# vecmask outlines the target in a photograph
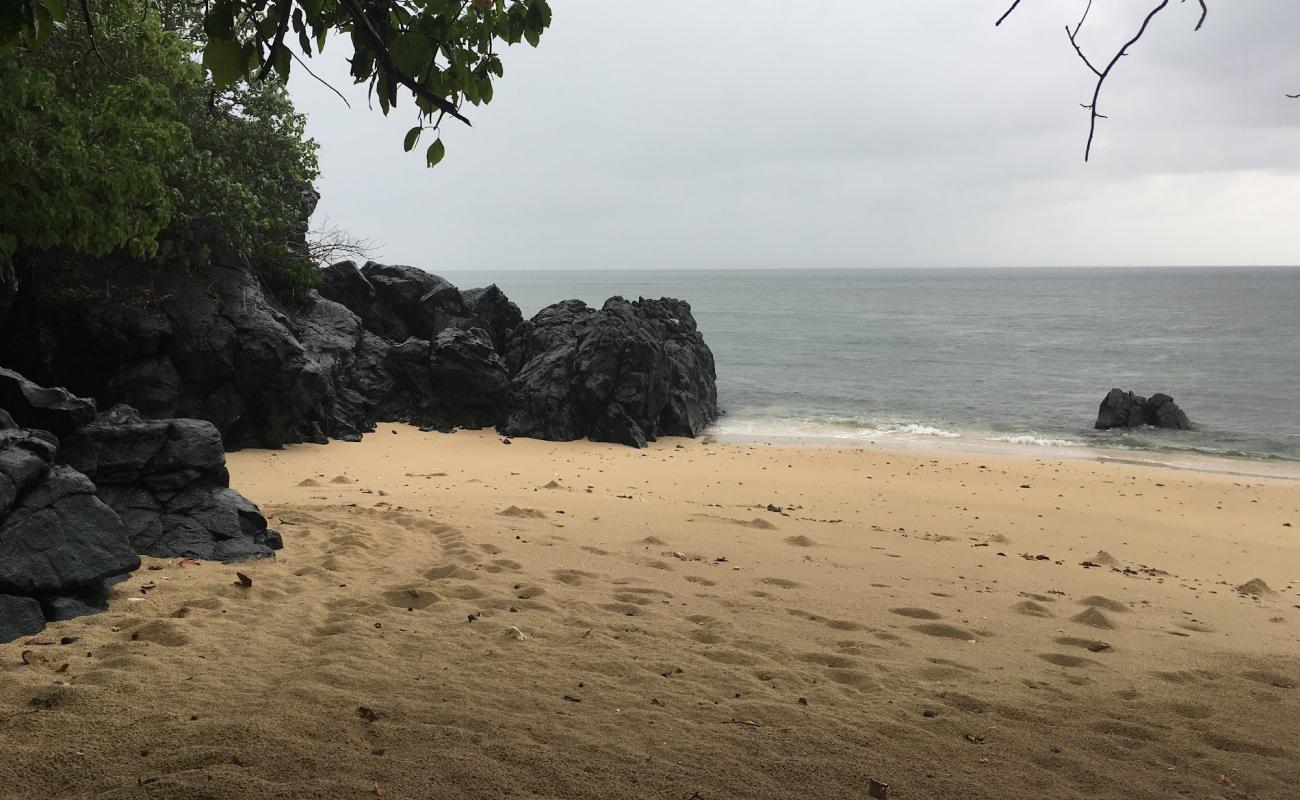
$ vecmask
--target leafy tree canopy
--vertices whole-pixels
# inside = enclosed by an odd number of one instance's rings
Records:
[[[274,74],[287,82],[294,63],[321,52],[329,39],[345,37],[352,49],[351,74],[358,83],[366,83],[385,115],[406,95],[415,104],[419,124],[409,130],[403,142],[407,152],[415,148],[426,130],[433,129],[435,138],[425,149],[426,164],[432,166],[442,159],[446,149],[437,133],[447,115],[468,123],[461,109],[466,101],[475,106],[492,101],[494,79],[504,74],[497,46],[525,41],[535,47],[552,20],[548,0],[209,0],[202,5],[201,33],[204,41],[202,61],[219,89],[250,78],[260,82]],[[8,0],[0,11],[0,53],[21,43],[37,46],[68,18],[68,8],[76,2],[86,20],[92,19],[90,0]]]

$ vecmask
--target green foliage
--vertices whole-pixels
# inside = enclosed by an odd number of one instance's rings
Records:
[[[184,44],[163,32],[156,22],[114,6],[110,35],[100,36],[100,49],[115,56],[132,55],[130,80],[123,80],[86,52],[84,32],[76,22],[48,37],[41,47],[0,58],[0,193],[0,264],[6,263],[18,247],[63,248],[100,256],[120,247],[135,256],[151,255],[156,248],[156,237],[171,215],[166,190],[166,170],[186,148],[188,133],[171,87],[180,81],[200,79],[197,68],[187,60]]]
[[[203,61],[218,86],[226,86],[253,75],[261,79],[272,73],[287,82],[295,55],[290,50],[295,46],[306,58],[321,51],[331,36],[346,35],[352,46],[351,73],[357,83],[367,83],[382,112],[388,114],[403,93],[413,100],[421,126],[437,129],[446,115],[468,122],[460,111],[465,101],[475,105],[490,103],[494,95],[493,80],[505,72],[495,47],[526,41],[535,47],[552,20],[548,0],[287,0],[214,0],[203,20],[206,39]],[[413,149],[419,133],[408,133],[403,147]],[[439,162],[432,147],[425,154],[429,167]]]
[[[35,48],[20,40],[0,66],[0,218],[0,270],[6,270],[15,251],[56,251],[101,256],[118,249],[162,268],[202,269],[214,260],[250,263],[273,291],[289,296],[312,283],[316,274],[304,242],[306,220],[314,204],[317,167],[314,142],[306,138],[303,118],[294,112],[284,88],[275,82],[242,83],[218,93],[195,58],[197,45],[179,34],[194,36],[199,29],[194,5],[186,0],[116,0],[93,15],[95,51],[87,51],[89,31],[81,19],[69,18]]]

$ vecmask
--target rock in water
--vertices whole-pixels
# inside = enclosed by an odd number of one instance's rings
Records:
[[[1147,401],[1147,414],[1148,424],[1161,428],[1184,430],[1192,429],[1191,423],[1187,416],[1171,397],[1165,394],[1158,393],[1151,396]]]
[[[1095,429],[1131,428],[1146,425],[1164,428],[1186,430],[1192,427],[1188,417],[1169,395],[1157,393],[1149,399],[1114,387],[1099,406]]]
[[[270,555],[279,538],[270,536],[265,519],[255,505],[230,488],[220,433],[211,422],[191,419],[145,420],[130,406],[117,406],[65,439],[61,455],[71,465],[85,473],[98,486],[98,493],[123,519],[135,549],[142,554],[160,557],[181,557],[233,561]]]
[[[660,435],[695,436],[718,416],[713,356],[699,333],[687,302],[666,299],[629,302],[615,296],[598,311],[575,299],[548,307],[520,327],[510,341],[505,360],[512,374],[510,413],[501,430],[504,434],[563,441],[585,437],[640,447]]]

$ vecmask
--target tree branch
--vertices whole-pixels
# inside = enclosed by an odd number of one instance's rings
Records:
[[[377,59],[382,62],[385,71],[394,79],[419,97],[424,99],[444,113],[454,117],[468,125],[473,124],[461,114],[453,103],[429,90],[397,67],[388,48],[383,39],[371,25],[369,20],[354,0],[339,0],[341,6],[352,19],[357,30],[370,45]]]
[[[1095,86],[1091,103],[1084,107],[1090,109],[1090,118],[1089,133],[1085,149],[1085,163],[1089,160],[1092,146],[1095,136],[1097,120],[1106,118],[1098,112],[1097,106],[1100,94],[1106,80],[1113,69],[1131,46],[1135,44],[1145,33],[1152,19],[1160,12],[1167,7],[1169,0],[1161,0],[1159,4],[1146,15],[1137,33],[1126,42],[1115,54],[1101,71],[1093,70],[1099,75]]]
[[[88,36],[92,51],[103,66],[111,73],[120,79],[125,81],[130,79],[123,75],[110,65],[104,58],[98,47],[96,38],[94,25],[90,9],[88,0],[81,0],[80,4],[87,29]]]
[[[279,0],[278,5],[280,17],[275,33],[264,63],[257,76],[259,82],[267,78],[274,64],[274,55],[277,47],[283,46],[283,40],[288,27],[290,13],[289,0]]]
[[[336,94],[345,104],[350,110],[351,107],[349,102],[345,96],[329,83],[317,75],[293,52],[292,47],[288,49],[290,55],[309,75]]]
[[[1079,21],[1072,32],[1067,24],[1066,28],[1067,36],[1071,44],[1080,58],[1089,69],[1100,78],[1103,74],[1093,65],[1081,48],[1077,41],[1077,36],[1089,13],[1092,5],[1092,0],[1088,0],[1086,7]]]
[[[1005,19],[1013,12],[1015,11],[1021,0],[1013,0],[1011,5],[998,19],[995,23],[995,27],[1000,26]]]

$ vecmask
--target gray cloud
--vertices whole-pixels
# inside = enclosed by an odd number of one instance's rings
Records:
[[[366,110],[362,87],[349,87],[338,46],[312,65],[352,98],[353,111],[301,72],[291,86],[322,149],[322,216],[384,244],[383,258],[437,269],[845,267],[1003,265],[1239,264],[1300,263],[1300,238],[1292,233],[1300,201],[1300,104],[1281,95],[1300,90],[1300,4],[1290,0],[1213,0],[1205,29],[1195,33],[1196,3],[1171,6],[1116,71],[1102,99],[1105,114],[1091,165],[1081,161],[1092,82],[1065,39],[1063,26],[1077,18],[1082,2],[1026,2],[1000,30],[993,27],[1001,3],[951,0],[886,4],[844,0],[621,3],[608,0],[556,0],[554,25],[539,49],[512,47],[492,106],[472,110],[473,130],[447,124],[448,159],[434,171],[399,146],[415,112],[402,108],[387,118]],[[1097,0],[1083,39],[1092,53],[1115,49],[1148,6],[1131,0]]]

